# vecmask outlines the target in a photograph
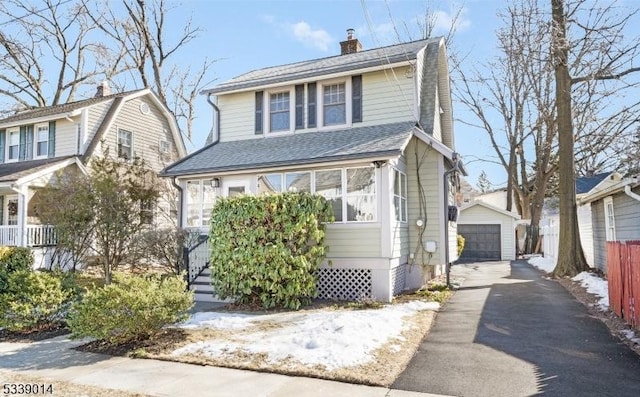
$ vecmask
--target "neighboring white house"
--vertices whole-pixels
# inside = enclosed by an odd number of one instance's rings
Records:
[[[579,205],[590,207],[592,217],[591,222],[593,242],[593,261],[589,264],[607,273],[607,257],[606,242],[611,241],[640,241],[640,183],[638,178],[620,178],[619,174],[613,173],[610,177],[581,197]]]
[[[456,222],[448,222],[448,205],[455,205],[455,178],[447,178],[449,194],[445,203],[445,175],[452,175],[459,163],[454,147],[452,106],[446,48],[443,38],[423,40],[363,51],[358,41],[350,31],[340,55],[251,71],[205,91],[214,109],[214,128],[210,144],[165,169],[162,175],[172,178],[182,188],[181,225],[190,228],[199,228],[205,234],[216,197],[296,190],[322,194],[334,204],[336,222],[327,226],[328,261],[320,270],[319,297],[345,299],[371,298],[387,302],[404,289],[420,287],[426,278],[442,272],[445,263],[456,259]],[[198,251],[200,263],[190,265],[191,279],[206,270],[206,247]],[[202,288],[196,299],[213,299],[213,292]]]
[[[0,120],[0,245],[33,246],[39,266],[45,265],[42,253],[45,247],[55,245],[55,234],[51,226],[41,224],[37,214],[38,188],[54,182],[58,171],[78,169],[85,173],[85,167],[92,157],[109,148],[111,153],[124,160],[141,156],[153,170],[160,171],[165,165],[186,155],[186,150],[173,116],[150,89],[143,89],[109,95],[108,86],[104,83],[99,86],[95,97],[75,102],[26,110]]]

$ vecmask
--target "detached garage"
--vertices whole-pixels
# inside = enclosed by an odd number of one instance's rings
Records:
[[[458,223],[458,233],[465,238],[465,246],[460,259],[464,261],[485,261],[514,260],[516,256],[515,231],[518,215],[482,202],[476,202],[461,208]]]

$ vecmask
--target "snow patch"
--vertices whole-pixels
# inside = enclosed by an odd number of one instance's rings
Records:
[[[267,321],[281,323],[282,327],[256,332],[234,335],[234,340],[211,340],[192,343],[174,351],[172,355],[197,354],[218,358],[238,352],[253,354],[265,354],[269,362],[280,362],[287,359],[291,359],[307,365],[323,365],[329,370],[363,364],[373,360],[373,352],[391,340],[402,339],[401,333],[410,326],[404,320],[422,310],[438,310],[439,304],[435,302],[412,301],[404,304],[388,305],[380,309],[341,311],[322,310],[306,313],[302,312],[265,315],[241,315],[230,313],[197,313],[180,326],[186,328],[211,327],[233,329],[241,329]],[[393,350],[400,349],[394,345]]]
[[[607,281],[597,276],[592,273],[586,272],[581,272],[581,273],[572,278],[572,280],[580,282],[583,287],[586,288],[587,292],[595,295],[600,298],[597,305],[600,309],[604,311],[608,310],[609,306],[609,296],[608,285]]]
[[[528,263],[537,268],[544,271],[549,273],[553,271],[555,267],[555,263],[552,259],[544,257],[533,257],[529,259],[528,258]]]

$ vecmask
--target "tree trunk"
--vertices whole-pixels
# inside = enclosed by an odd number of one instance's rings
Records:
[[[551,0],[553,24],[552,47],[555,65],[556,95],[559,153],[559,227],[559,246],[557,262],[553,273],[555,277],[572,276],[589,269],[585,259],[580,240],[577,219],[577,210],[575,192],[574,140],[571,107],[571,79],[568,68],[568,43],[566,35],[566,22],[564,12],[564,0]]]

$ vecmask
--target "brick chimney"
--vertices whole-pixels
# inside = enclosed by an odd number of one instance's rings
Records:
[[[111,95],[111,92],[110,87],[108,81],[104,80],[101,84],[97,86],[95,97],[102,97],[106,96]]]
[[[351,28],[347,30],[347,40],[340,42],[341,50],[341,55],[344,55],[358,52],[362,50],[362,46],[358,39],[355,36],[355,30]]]

